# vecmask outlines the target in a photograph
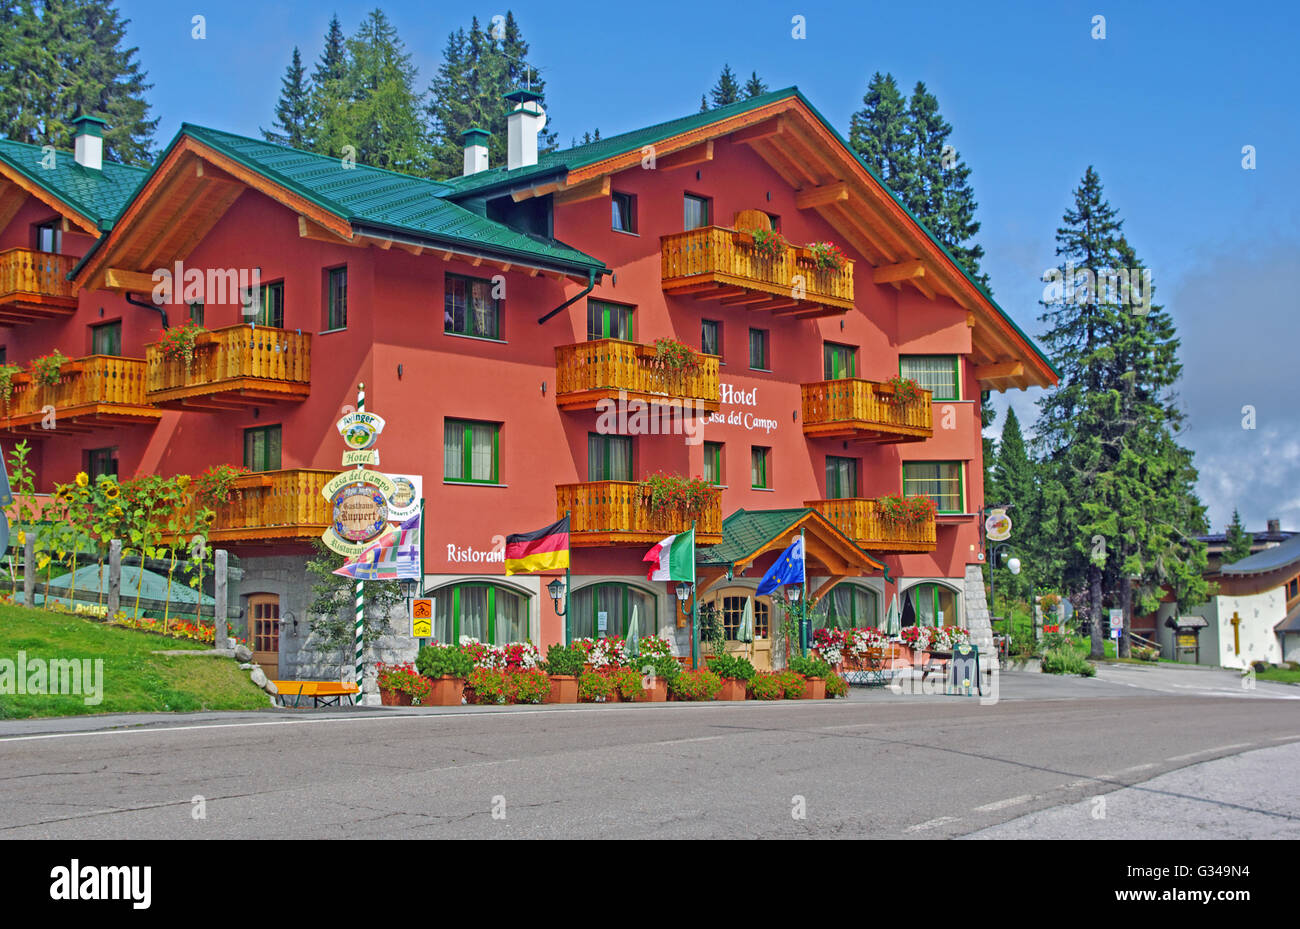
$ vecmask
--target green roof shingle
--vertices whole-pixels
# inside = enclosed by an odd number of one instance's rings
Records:
[[[42,146],[0,139],[0,160],[31,182],[43,188],[97,224],[101,230],[109,229],[148,173],[148,169],[120,164],[105,160],[100,170],[89,169],[77,163],[73,152],[56,150],[53,167],[43,167],[47,154]]]
[[[697,564],[708,565],[729,565],[743,560],[787,531],[802,518],[813,511],[809,507],[754,511],[738,510],[724,519],[722,527],[723,539],[720,543],[699,551],[696,558]]]

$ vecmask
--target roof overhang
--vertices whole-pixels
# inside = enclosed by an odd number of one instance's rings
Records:
[[[98,235],[100,231],[98,221],[53,193],[6,159],[0,157],[0,229],[7,226],[29,195],[41,201],[62,215],[67,223],[76,226],[78,230],[92,236]]]

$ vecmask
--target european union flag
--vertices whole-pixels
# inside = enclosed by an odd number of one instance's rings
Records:
[[[778,586],[805,582],[805,564],[803,538],[796,539],[781,555],[763,576],[757,589],[757,595],[762,596],[774,592]]]

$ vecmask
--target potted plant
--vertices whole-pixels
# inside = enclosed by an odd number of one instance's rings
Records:
[[[917,382],[909,377],[895,376],[883,383],[877,391],[881,395],[889,397],[892,403],[898,406],[904,406],[921,399],[924,393]]]
[[[747,689],[749,697],[753,699],[766,701],[783,699],[784,691],[780,680],[776,672],[758,672],[749,680]]]
[[[705,670],[681,671],[670,684],[670,690],[674,699],[681,701],[709,701],[715,699],[722,687],[722,678],[713,671]]]
[[[579,698],[578,691],[578,676],[584,669],[585,655],[581,650],[561,645],[553,645],[548,648],[545,667],[549,682],[549,692],[546,703],[577,703]]]
[[[539,704],[545,702],[550,692],[550,681],[546,673],[539,668],[515,668],[506,670],[506,701],[513,704]]]
[[[804,683],[801,694],[802,699],[824,699],[826,692],[826,679],[835,673],[826,662],[816,658],[796,656],[789,659],[789,670],[803,677]]]
[[[588,670],[578,674],[577,685],[578,700],[585,703],[590,702],[611,702],[614,695],[614,689],[613,684],[607,675],[595,670]]]
[[[937,514],[937,505],[932,498],[921,496],[906,497],[894,495],[877,498],[877,505],[881,519],[886,525],[913,527],[933,520]]]
[[[722,683],[717,699],[725,701],[737,701],[746,699],[746,693],[749,681],[753,678],[756,672],[751,662],[747,659],[723,654],[707,658],[708,669],[720,676]]]
[[[645,691],[641,674],[630,668],[612,668],[604,672],[611,685],[611,702],[634,702],[641,701]]]
[[[429,705],[442,706],[461,705],[467,680],[474,668],[471,658],[460,647],[439,645],[435,643],[421,648],[416,659],[416,669],[432,681],[434,686]]]
[[[164,330],[162,337],[158,344],[162,357],[168,361],[181,360],[187,373],[191,370],[196,351],[196,346],[207,330],[191,321],[182,326]]]
[[[699,360],[695,351],[687,345],[671,338],[660,338],[655,340],[654,345],[655,353],[649,360],[652,367],[661,370],[677,373],[691,373],[698,369]]]
[[[753,231],[752,236],[754,251],[757,257],[766,260],[775,260],[781,258],[789,247],[789,242],[779,232],[759,228]]]
[[[426,705],[433,693],[433,682],[419,673],[411,663],[391,665],[380,662],[377,666],[377,681],[383,706],[417,706]]]
[[[847,265],[848,259],[835,243],[827,241],[810,243],[805,247],[813,263],[818,270],[827,270],[842,271]]]
[[[800,699],[804,698],[806,680],[801,673],[787,669],[775,673],[783,693],[784,699]]]
[[[678,515],[682,517],[694,517],[703,512],[717,494],[716,488],[700,478],[687,479],[678,475],[657,472],[641,482],[643,502],[654,518],[663,518],[669,515]]]
[[[56,349],[54,352],[37,358],[31,362],[30,371],[33,380],[39,385],[45,387],[53,387],[57,385],[63,371],[63,367],[69,360],[62,352]]]
[[[6,418],[10,415],[10,406],[15,376],[23,372],[19,365],[3,364],[0,367],[0,398],[3,402],[4,414]]]

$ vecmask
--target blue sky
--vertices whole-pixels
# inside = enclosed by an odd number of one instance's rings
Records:
[[[607,135],[693,112],[725,61],[744,77],[753,69],[773,88],[796,84],[843,133],[873,71],[892,72],[906,91],[923,79],[954,127],[953,142],[973,172],[988,271],[999,303],[1031,334],[1037,333],[1042,272],[1054,263],[1054,232],[1087,165],[1095,165],[1140,257],[1153,271],[1157,300],[1172,312],[1183,338],[1181,400],[1190,418],[1183,441],[1197,452],[1201,494],[1219,531],[1237,506],[1251,529],[1273,516],[1300,530],[1300,404],[1294,402],[1300,239],[1300,188],[1291,174],[1300,145],[1294,49],[1300,39],[1300,5],[1284,2],[1239,4],[1126,2],[850,3],[827,2],[655,3],[518,2],[482,7],[396,0],[381,5],[400,32],[427,86],[450,31],[513,9],[546,80],[549,116],[563,143],[595,127]],[[153,87],[150,95],[162,145],[184,120],[251,135],[270,123],[281,77],[295,43],[313,63],[332,11],[349,34],[372,4],[228,1],[213,6],[120,0]],[[1025,423],[1033,422],[1036,391],[1007,395]],[[191,15],[207,16],[207,39],[191,39]],[[807,39],[791,38],[791,18],[805,17]],[[1256,148],[1257,169],[1242,169],[1244,145]],[[1105,16],[1106,39],[1092,39],[1094,15]],[[1255,410],[1256,429],[1241,428],[1246,405]]]

